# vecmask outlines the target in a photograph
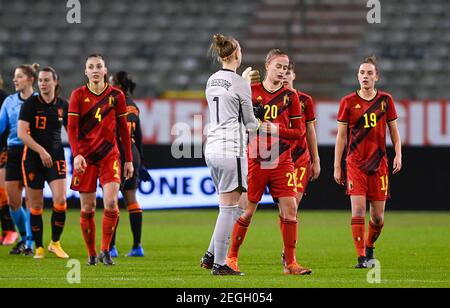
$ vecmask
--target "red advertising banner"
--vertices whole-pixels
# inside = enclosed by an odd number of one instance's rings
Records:
[[[209,113],[206,101],[198,100],[174,100],[152,99],[141,99],[136,101],[140,109],[144,143],[149,144],[172,144],[175,140],[199,144],[204,141],[207,131],[206,127],[209,121]],[[401,101],[396,103],[397,112],[399,116],[398,124],[404,145],[417,146],[446,147],[450,146],[450,101]],[[329,146],[334,145],[337,128],[336,118],[339,107],[339,102],[333,101],[321,101],[316,103],[316,115],[317,121],[316,126],[319,145]],[[190,134],[185,134],[187,129]]]

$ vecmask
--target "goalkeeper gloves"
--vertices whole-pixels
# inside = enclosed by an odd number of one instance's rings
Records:
[[[249,67],[243,72],[242,77],[247,80],[251,83],[253,84],[255,83],[259,83],[260,81],[260,74],[258,70],[252,70],[252,67]]]

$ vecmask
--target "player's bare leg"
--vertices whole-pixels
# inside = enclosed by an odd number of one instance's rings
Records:
[[[284,268],[284,274],[301,275],[308,275],[312,273],[312,269],[305,268],[298,264],[296,258],[296,252],[298,237],[298,226],[297,215],[298,205],[296,202],[296,198],[292,197],[280,197],[279,200],[280,214],[280,227],[283,241],[284,245],[284,251],[286,261],[286,265]]]
[[[106,265],[115,265],[110,255],[110,246],[111,240],[119,218],[118,195],[120,184],[113,182],[103,185],[103,191],[104,211],[102,225],[102,232],[101,253],[99,257],[99,261]]]
[[[80,223],[83,236],[87,247],[89,260],[88,261],[88,265],[94,266],[98,264],[96,245],[96,229],[95,220],[96,198],[96,193],[80,193],[81,210],[81,214]]]
[[[366,249],[365,240],[365,226],[366,204],[366,196],[351,196],[352,214],[352,223],[351,221],[352,228],[352,232],[354,243],[358,257],[358,262],[355,268],[367,268],[366,256],[365,247]]]
[[[369,264],[369,262],[375,259],[374,250],[374,245],[381,233],[384,225],[384,220],[386,201],[370,201],[370,220],[367,238],[366,245],[366,260]]]

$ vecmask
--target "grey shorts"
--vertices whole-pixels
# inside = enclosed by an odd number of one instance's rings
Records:
[[[241,189],[242,193],[247,191],[247,187],[248,165],[247,158],[235,158],[216,156],[206,156],[206,163],[210,170],[212,178],[214,182],[216,189],[219,194],[232,192],[237,189]]]

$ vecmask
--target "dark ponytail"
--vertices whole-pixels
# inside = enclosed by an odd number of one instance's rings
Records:
[[[116,86],[120,87],[123,91],[125,95],[132,95],[136,87],[136,83],[133,80],[132,76],[127,72],[123,71],[118,71],[120,72],[115,73],[112,77]]]

